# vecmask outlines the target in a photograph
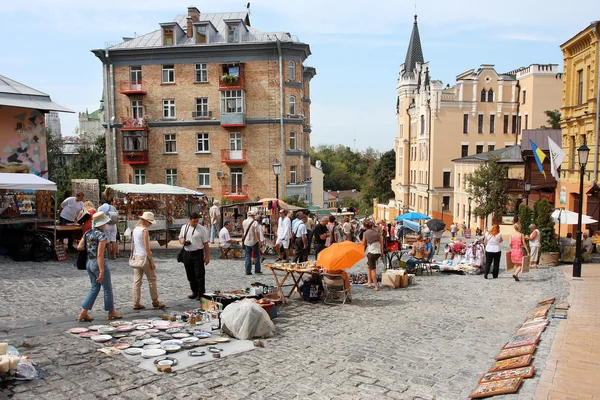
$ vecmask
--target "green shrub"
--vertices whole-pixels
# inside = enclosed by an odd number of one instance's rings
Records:
[[[554,228],[555,223],[551,215],[554,210],[553,205],[546,199],[541,199],[536,202],[534,206],[534,213],[536,217],[536,224],[541,236],[541,252],[544,253],[560,251]]]

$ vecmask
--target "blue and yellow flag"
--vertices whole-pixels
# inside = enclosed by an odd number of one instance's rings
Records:
[[[546,156],[544,152],[530,139],[531,148],[539,170],[544,176],[546,179],[546,175],[543,166],[543,161],[545,160]]]

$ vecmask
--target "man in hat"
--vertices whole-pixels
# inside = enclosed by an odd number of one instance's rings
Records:
[[[200,217],[198,213],[195,212],[190,215],[188,224],[184,225],[181,229],[179,237],[179,241],[184,247],[183,259],[187,278],[189,282],[192,293],[188,298],[200,300],[205,292],[205,266],[210,263],[210,250],[207,230],[199,223]]]
[[[245,271],[246,275],[252,275],[251,267],[252,253],[259,255],[261,243],[260,238],[260,232],[258,227],[260,223],[255,220],[256,211],[249,210],[247,214],[247,219],[243,221],[242,225],[243,231],[243,239],[242,239],[245,250]],[[260,264],[261,260],[260,256],[254,257],[255,263],[255,274],[262,274]]]

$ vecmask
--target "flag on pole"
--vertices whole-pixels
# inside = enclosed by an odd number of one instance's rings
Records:
[[[546,175],[543,166],[543,161],[545,160],[546,156],[544,152],[530,139],[531,148],[539,170],[544,176],[546,179]]]
[[[559,145],[554,142],[549,136],[548,141],[550,157],[551,165],[551,173],[554,178],[559,182],[559,174],[558,170],[560,167],[563,161],[566,157],[566,154]]]

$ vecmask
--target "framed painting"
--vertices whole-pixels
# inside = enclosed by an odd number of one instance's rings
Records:
[[[527,366],[530,364],[532,357],[531,353],[529,354],[520,356],[506,359],[498,361],[492,366],[488,372],[495,372]]]
[[[543,300],[538,303],[538,305],[553,304],[556,298],[555,297],[551,297],[553,298],[550,298]]]
[[[508,394],[515,393],[519,388],[522,382],[523,378],[508,378],[510,379],[499,380],[488,382],[483,383],[479,383],[477,387],[472,391],[469,397],[473,399],[487,397],[504,394]]]
[[[525,346],[517,347],[506,349],[500,351],[496,358],[497,361],[529,354],[533,354],[536,348],[536,345],[529,345]]]
[[[539,340],[541,335],[541,331],[531,331],[533,332],[528,332],[521,334],[513,336],[507,344],[502,348],[505,349],[530,345],[535,345]]]
[[[555,305],[555,309],[562,309],[566,310],[569,309],[570,305],[566,302],[562,301],[563,302],[559,302]]]
[[[480,383],[500,380],[512,378],[530,378],[534,373],[534,365],[513,369],[500,371],[496,372],[489,372],[484,374],[480,380]]]
[[[533,325],[519,328],[512,336],[516,336],[531,332],[540,332],[540,333],[544,331],[546,327],[546,324],[541,324],[537,325]]]
[[[550,322],[546,319],[542,319],[540,320],[536,320],[528,322],[523,323],[520,329],[538,325],[543,325],[545,326]]]

